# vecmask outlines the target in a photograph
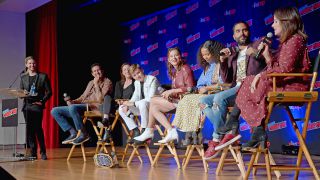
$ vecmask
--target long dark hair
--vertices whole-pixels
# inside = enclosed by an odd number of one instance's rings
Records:
[[[304,29],[304,25],[298,10],[296,7],[283,7],[275,10],[274,15],[277,19],[279,19],[281,27],[282,27],[282,32],[279,38],[280,43],[281,43],[285,42],[288,38],[294,34],[298,33],[300,35],[306,40],[308,36],[306,34]]]

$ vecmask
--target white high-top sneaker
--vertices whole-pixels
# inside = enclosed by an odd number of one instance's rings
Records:
[[[134,138],[135,140],[144,142],[145,141],[149,139],[153,139],[154,135],[154,131],[153,128],[146,128],[145,130],[141,135]]]
[[[178,134],[176,128],[172,128],[167,134],[164,139],[158,141],[158,143],[167,143],[171,141],[176,140],[178,141]]]

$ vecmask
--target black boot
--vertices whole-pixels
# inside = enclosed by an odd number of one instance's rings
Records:
[[[111,130],[106,128],[105,131],[104,135],[103,136],[102,142],[109,143],[111,138],[112,138],[111,131]]]
[[[141,135],[145,130],[146,128],[142,128],[141,131]]]
[[[110,120],[107,118],[102,118],[104,119],[100,122],[102,123],[104,127],[109,127],[110,125]]]
[[[128,139],[127,143],[131,144],[134,143],[134,137],[136,137],[140,135],[140,131],[139,131],[138,127],[137,127],[133,129],[133,134],[131,138],[129,139]]]
[[[198,143],[198,135],[196,131],[193,131],[192,134],[192,143],[193,145],[197,145]]]
[[[264,127],[260,125],[261,126],[253,127],[253,131],[251,137],[251,139],[247,142],[241,145],[242,150],[248,150],[252,148],[257,148],[260,144],[262,148],[266,148],[267,136]]]
[[[202,144],[203,142],[202,128],[200,129],[199,129],[197,137],[198,139],[198,145]]]
[[[182,140],[182,144],[183,146],[187,146],[190,145],[191,141],[192,132],[186,132],[185,134],[185,138],[186,139]]]
[[[231,130],[233,135],[238,134],[239,134],[238,132],[239,126],[239,122],[240,110],[237,106],[236,103],[233,108],[233,109],[229,115],[225,125],[219,128],[218,129],[218,134],[224,135],[229,133]]]

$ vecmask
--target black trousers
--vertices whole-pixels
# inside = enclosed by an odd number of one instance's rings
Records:
[[[45,144],[44,135],[42,127],[43,108],[37,105],[27,105],[23,110],[24,117],[26,122],[26,128],[27,134],[26,132],[27,140],[27,145],[31,150],[31,155],[35,157],[37,156],[37,147],[38,145],[37,140],[38,140],[40,147],[40,153],[46,153],[46,149]]]

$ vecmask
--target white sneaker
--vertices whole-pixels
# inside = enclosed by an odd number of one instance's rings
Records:
[[[178,142],[178,134],[176,128],[172,128],[174,129],[171,129],[165,137],[164,139],[158,141],[158,143],[167,143],[171,141],[177,140]]]
[[[146,128],[145,130],[141,135],[134,137],[134,140],[141,141],[143,142],[149,139],[153,139],[154,135],[154,132],[152,128]]]

